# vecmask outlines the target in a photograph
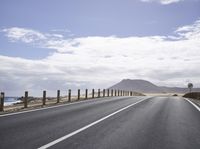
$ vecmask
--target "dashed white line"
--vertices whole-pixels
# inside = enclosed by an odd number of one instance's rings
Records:
[[[125,110],[143,101],[148,99],[150,98],[147,98],[143,99],[134,103],[131,104],[112,113],[104,117],[89,124],[75,131],[71,132],[71,133],[66,135],[51,142],[38,148],[39,149],[46,149],[62,141],[75,135],[95,125],[101,122],[102,121],[103,121],[114,115],[115,115],[120,112]]]

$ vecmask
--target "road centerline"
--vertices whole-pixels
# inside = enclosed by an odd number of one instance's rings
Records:
[[[85,126],[70,133],[51,142],[38,148],[39,149],[46,149],[58,143],[71,137],[91,127],[107,119],[112,116],[116,115],[116,114],[125,110],[145,100],[149,99],[150,98],[146,98],[141,100],[140,100],[136,102],[122,108],[104,117],[89,124]]]

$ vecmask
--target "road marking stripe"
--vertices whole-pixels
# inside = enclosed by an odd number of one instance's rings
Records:
[[[5,114],[0,115],[0,117],[8,116],[13,115],[24,113],[29,113],[30,112],[44,110],[54,108],[65,106],[76,104],[84,102],[89,102],[89,100],[86,100],[84,101],[75,102],[71,103],[67,103],[59,105],[52,106],[48,107],[41,108],[29,110],[28,109],[25,111],[18,112]]]
[[[95,125],[101,122],[102,121],[107,119],[112,116],[117,114],[118,113],[127,109],[145,100],[149,99],[150,98],[146,98],[144,99],[143,99],[127,106],[116,111],[102,118],[87,125],[75,131],[71,132],[71,133],[66,135],[51,142],[38,148],[39,149],[46,149],[62,141],[75,135]]]
[[[194,106],[198,111],[200,111],[200,107],[199,107],[191,101],[186,98],[184,98],[184,99]]]
[[[100,99],[98,98],[93,99],[85,100],[81,101],[77,101],[70,103],[66,103],[58,105],[47,107],[40,108],[36,109],[28,110],[28,109],[25,111],[11,113],[5,114],[0,115],[0,117],[10,116],[19,114],[32,112],[36,111],[40,111],[44,110],[49,109],[60,107],[72,105],[81,103],[95,101]],[[104,99],[107,99],[112,97],[104,97]],[[116,96],[116,97],[120,97],[121,98],[120,96]],[[137,96],[138,99],[140,96]],[[126,97],[127,96],[124,96],[122,97]],[[128,97],[132,97],[130,96],[129,96]]]

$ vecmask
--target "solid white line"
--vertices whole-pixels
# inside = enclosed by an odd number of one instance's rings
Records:
[[[29,110],[28,109],[25,111],[11,113],[5,114],[0,115],[0,117],[10,116],[19,114],[32,112],[36,111],[40,111],[44,110],[49,109],[60,107],[72,105],[81,103],[95,101],[100,99],[98,98],[94,98],[96,99],[89,99],[81,101],[77,101],[70,103],[66,103],[58,105],[47,107],[35,109]],[[108,97],[104,97],[103,99],[110,98]],[[115,96],[118,97],[123,97],[121,96]],[[127,96],[122,96],[125,97]]]
[[[186,98],[184,98],[184,99],[194,106],[198,111],[200,111],[200,107],[199,107],[191,101]]]
[[[114,112],[115,113],[112,113],[102,118],[87,125],[75,131],[71,132],[71,133],[66,135],[51,142],[38,148],[39,149],[46,149],[66,139],[71,137],[72,136],[77,134],[89,128],[90,127],[91,127],[97,124],[106,119],[107,119],[112,116],[115,115],[120,112],[133,106],[145,100],[149,99],[150,98],[146,98],[144,99],[143,99],[127,106]]]
[[[0,115],[0,117],[3,117],[13,115],[25,113],[27,113],[31,112],[44,110],[58,107],[66,106],[74,104],[76,104],[84,102],[88,102],[88,100],[86,101],[87,100],[83,101],[75,102],[71,103],[67,103],[59,105],[52,106],[48,107],[41,108],[29,110],[27,108],[27,111],[23,111],[19,112],[11,113]]]

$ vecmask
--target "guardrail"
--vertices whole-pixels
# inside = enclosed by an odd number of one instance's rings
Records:
[[[83,94],[81,94],[81,90],[79,88],[77,94],[77,95],[73,97],[74,98],[77,100],[86,99],[84,100],[88,99],[104,97],[125,96],[133,96],[133,91],[118,90],[114,89],[102,89],[104,90],[98,89],[95,93],[95,89],[92,89],[91,94],[88,94],[88,89],[85,89],[85,93]],[[29,98],[29,92],[25,90],[24,97],[21,98],[23,106],[22,108],[28,108]],[[0,110],[1,112],[4,111],[4,105],[5,93],[3,92],[1,92],[0,103]],[[47,93],[44,89],[41,102],[41,106],[45,106],[46,105],[47,97]],[[53,104],[60,103],[61,99],[62,99],[60,90],[57,90],[57,94],[55,103]],[[68,94],[69,95],[65,96],[65,100],[67,97],[67,102],[72,102],[72,92],[71,94],[71,89],[68,90]],[[88,96],[90,95],[91,97]]]

